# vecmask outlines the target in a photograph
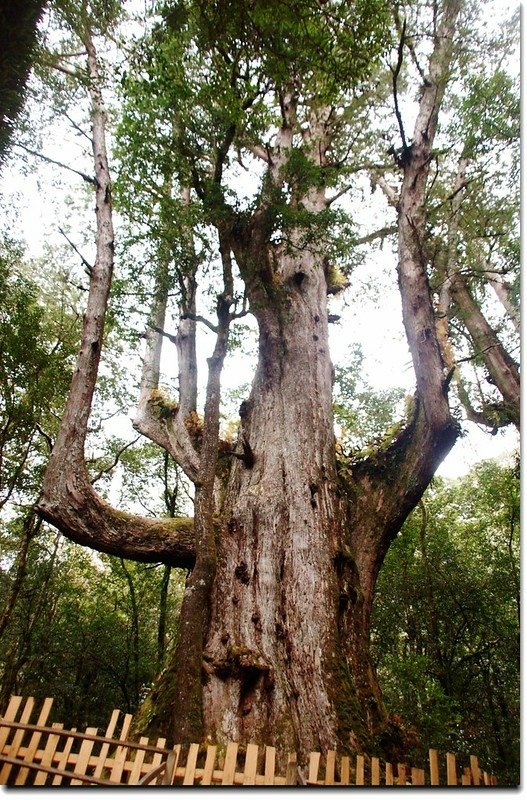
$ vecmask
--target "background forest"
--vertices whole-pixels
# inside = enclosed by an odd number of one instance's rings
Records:
[[[75,3],[57,2],[43,23],[25,110],[18,119],[5,176],[0,250],[0,714],[12,694],[55,697],[54,715],[68,726],[105,725],[113,707],[135,712],[164,666],[178,636],[178,618],[187,572],[161,563],[143,564],[81,548],[42,521],[36,512],[45,469],[63,414],[79,343],[93,239],[92,200],[84,166],[87,112],[82,105],[85,89],[70,58]],[[459,477],[436,477],[389,549],[377,583],[371,637],[373,659],[389,712],[406,730],[412,760],[417,761],[432,747],[465,755],[474,752],[502,784],[519,782],[520,479],[518,454],[512,449],[508,456],[474,463]],[[154,101],[141,83],[150,64],[140,13],[119,27],[120,3],[105,3],[100,28],[115,172],[119,267],[113,284],[102,369],[90,422],[86,455],[90,482],[102,496],[149,517],[190,517],[193,497],[188,481],[165,450],[135,435],[126,417],[137,398],[146,318],[154,277],[150,266],[166,245],[169,210],[183,201],[165,197],[156,207],[151,199],[173,167],[164,148],[174,131],[157,130],[157,142],[138,123],[138,112],[155,117]],[[443,137],[466,133],[466,148],[479,171],[470,186],[471,203],[464,206],[462,252],[467,262],[498,258],[497,282],[507,294],[508,314],[489,299],[483,271],[467,271],[472,292],[515,357],[519,299],[517,204],[518,117],[517,86],[504,53],[515,52],[515,23],[504,26],[501,55],[496,35],[487,39],[488,57],[498,65],[493,76],[470,77],[470,93],[449,98],[452,115]],[[352,342],[353,360],[336,368],[334,409],[341,449],[361,454],[393,434],[402,417],[408,388],[403,379],[376,382],[363,366],[371,336]],[[462,315],[449,332],[458,357],[456,413],[466,433],[478,423],[486,443],[506,423],[484,360],[464,328]],[[390,249],[390,226],[371,236],[364,225],[353,233],[357,245],[336,280],[364,295],[364,302],[384,311],[386,279],[360,276],[360,264],[369,259],[376,273],[381,246]],[[227,364],[235,365],[221,409],[221,425],[227,439],[235,431],[235,410],[247,391],[246,363],[254,357],[254,330],[244,317],[233,329]],[[15,198],[12,186],[23,175],[47,197],[47,211],[30,211],[54,229],[44,244],[24,240],[19,225],[27,197]],[[451,186],[437,182],[434,245],[440,253],[441,210]],[[205,276],[212,248],[202,219],[196,221]],[[386,134],[375,130],[356,146],[386,151]],[[337,221],[336,250],[343,247],[347,208]],[[211,275],[199,302],[211,305],[215,285]],[[479,208],[492,232],[482,235],[472,209]],[[351,208],[365,198],[364,184],[351,192]],[[60,151],[65,129],[74,132],[72,143]],[[177,231],[178,256],[184,251],[185,232]],[[350,313],[342,300],[336,317]],[[466,74],[473,53],[466,53]],[[152,178],[153,161],[160,171]]]

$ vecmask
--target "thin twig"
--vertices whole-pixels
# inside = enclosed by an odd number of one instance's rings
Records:
[[[92,145],[92,140],[91,136],[84,131],[68,114],[65,110],[61,112],[70,123],[74,129],[88,140]]]

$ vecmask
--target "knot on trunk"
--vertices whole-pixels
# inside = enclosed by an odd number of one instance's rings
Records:
[[[236,578],[244,584],[249,584],[250,580],[250,575],[248,567],[245,561],[242,561],[235,569],[234,573]]]
[[[216,674],[220,679],[225,680],[234,678],[246,684],[248,680],[253,684],[260,678],[264,678],[264,686],[270,690],[274,685],[274,671],[272,665],[257,651],[242,646],[230,645],[226,649],[226,654],[224,658],[216,658],[210,654],[205,653],[203,667],[206,674]]]

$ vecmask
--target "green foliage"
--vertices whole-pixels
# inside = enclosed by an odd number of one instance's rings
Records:
[[[238,0],[215,0],[215,2],[200,2],[187,4],[187,9],[196,6],[201,14],[201,46],[220,45],[228,51],[234,45],[238,47],[241,56],[260,63],[263,74],[277,87],[291,85],[298,92],[315,94],[321,103],[330,103],[341,94],[343,87],[354,86],[371,75],[372,68],[388,39],[389,5],[381,0],[358,0],[352,3],[338,0],[323,4],[314,0],[288,0],[279,4],[266,0],[245,3]]]
[[[0,648],[0,705],[13,691],[27,695],[55,697],[55,715],[67,725],[106,725],[112,708],[118,707],[125,711],[133,711],[153,681],[158,670],[158,628],[161,591],[164,567],[128,563],[109,557],[98,558],[84,548],[68,543],[56,534],[46,531],[32,545],[23,590]],[[173,645],[183,587],[182,577],[173,571],[168,597],[165,650]],[[4,559],[0,565],[0,609],[8,591],[10,572]],[[6,558],[10,552],[10,538],[4,537],[1,546]],[[9,529],[16,535],[15,522]]]
[[[4,241],[0,248],[0,382],[2,386],[0,397],[0,507],[10,495],[34,496],[37,490],[41,468],[57,428],[57,419],[61,412],[71,378],[77,344],[77,314],[70,304],[75,302],[65,285],[62,294],[41,280],[39,287],[31,276],[31,268],[24,264],[20,248],[10,241]]]
[[[389,552],[380,575],[375,603],[372,642],[379,676],[389,710],[400,715],[419,731],[424,750],[415,757],[426,758],[426,748],[433,747],[467,756],[476,752],[488,768],[499,776],[500,783],[517,784],[519,724],[519,481],[516,469],[482,461],[467,477],[454,482],[436,481],[425,497],[426,518],[420,508],[413,513]]]
[[[393,438],[394,433],[404,415],[403,390],[397,388],[383,391],[374,390],[363,377],[363,364],[364,358],[360,345],[354,345],[347,360],[348,366],[336,366],[335,371],[334,410],[335,420],[340,428],[339,441],[343,450],[356,454],[370,447],[376,447],[384,440]]]

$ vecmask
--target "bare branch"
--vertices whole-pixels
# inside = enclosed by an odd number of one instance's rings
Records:
[[[360,245],[364,244],[369,243],[377,239],[383,239],[388,236],[396,234],[398,229],[396,225],[383,228],[366,235],[356,240],[355,244]]]
[[[241,146],[257,158],[263,160],[266,164],[271,164],[271,157],[268,149],[259,144],[253,144],[245,142]]]
[[[389,185],[384,176],[380,175],[372,176],[372,182],[380,188],[383,192],[387,198],[390,205],[397,207],[400,198],[398,193],[393,187]]]
[[[213,333],[218,333],[218,328],[212,323],[204,317],[200,315],[194,314],[188,312],[181,315],[181,319],[188,319],[192,320],[196,322],[200,322],[210,329]]]
[[[14,146],[22,149],[31,155],[39,158],[42,160],[60,167],[79,176],[88,183],[92,185],[96,185],[96,179],[92,176],[87,175],[87,174],[50,157],[44,155],[33,150],[18,142],[13,144]]]
[[[117,466],[123,453],[139,441],[140,437],[138,436],[132,441],[127,443],[117,451],[111,463],[107,466],[101,469],[90,481],[93,486],[103,475],[108,474]]]
[[[87,271],[90,276],[92,272],[93,267],[85,258],[73,242],[69,238],[59,225],[58,229],[60,233],[67,241],[73,249],[79,256],[83,265],[85,266]],[[82,288],[81,286],[77,288]]]
[[[151,329],[162,336],[168,339],[173,344],[177,345],[178,341],[177,339],[177,335],[171,334],[167,332],[161,328],[156,325],[151,325]]]
[[[68,114],[65,110],[61,112],[63,114],[77,132],[88,140],[91,145],[92,141],[91,136],[84,131]]]
[[[403,62],[406,27],[407,23],[406,18],[403,21],[398,50],[398,59],[395,68],[390,68],[392,73],[392,87],[395,112],[401,137],[403,152],[407,150],[407,142],[406,138],[398,101],[398,95],[397,82]]]

